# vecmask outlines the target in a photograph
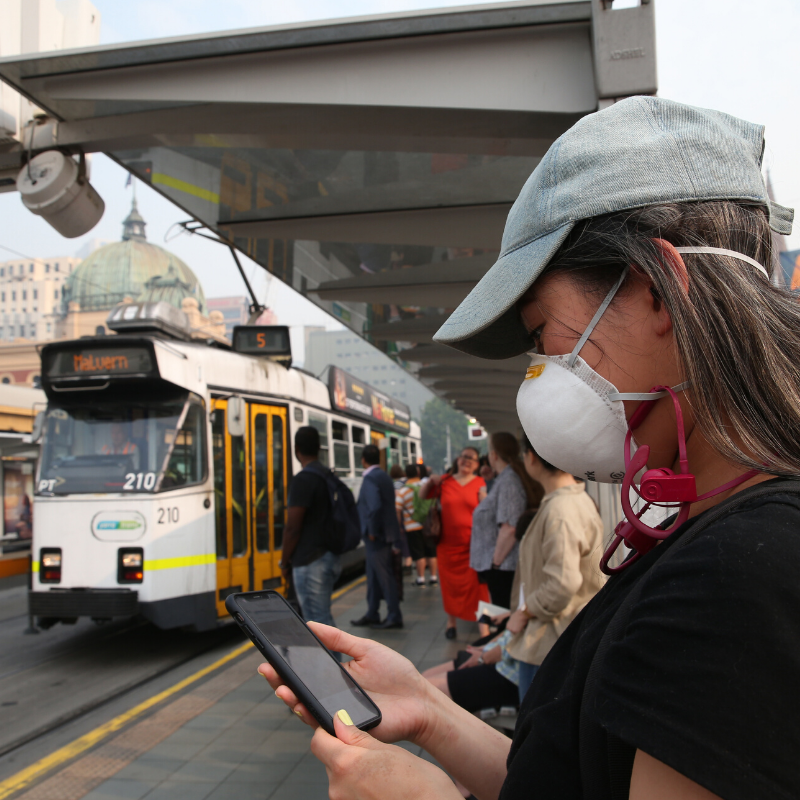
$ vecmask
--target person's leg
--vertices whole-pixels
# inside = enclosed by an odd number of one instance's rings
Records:
[[[424,584],[425,580],[425,566],[426,560],[423,558],[421,558],[416,561],[416,568],[418,580],[418,583]]]
[[[390,545],[384,545],[373,550],[373,568],[384,599],[387,605],[387,614],[386,621],[390,623],[402,623],[402,614],[400,610],[397,587],[392,569],[392,549]]]
[[[451,697],[450,691],[448,687],[448,674],[452,669],[452,662],[449,662],[450,669],[448,671],[437,673],[426,678],[432,685],[443,693],[449,698]]]
[[[365,544],[365,561],[367,581],[367,612],[365,617],[375,622],[380,622],[380,601],[382,596],[381,589],[376,567],[376,549],[373,543],[367,541]]]
[[[331,598],[333,587],[341,572],[341,568],[338,557],[329,552],[307,566],[296,568],[293,572],[293,576],[297,582],[297,573],[300,573],[300,580],[297,585],[302,584],[302,588],[298,590],[298,597],[306,621],[314,621],[333,626],[335,625],[331,612]]]
[[[519,679],[520,677],[518,689],[520,705],[522,703],[529,688],[540,665],[534,665],[523,662],[519,662]]]
[[[431,580],[438,582],[438,561],[436,557],[429,557],[427,560],[431,575]]]
[[[430,668],[422,673],[422,676],[428,679],[432,676],[440,674],[445,674],[454,668],[454,661],[451,660]]]
[[[495,569],[491,569],[485,573],[486,581],[492,603],[501,607],[506,608],[511,610],[511,592],[514,572]]]
[[[292,586],[305,621],[309,621],[309,616],[310,610],[307,585],[309,570],[309,566],[292,567]]]
[[[447,629],[450,630],[450,629],[455,630],[457,625],[457,618],[451,615],[447,615]]]

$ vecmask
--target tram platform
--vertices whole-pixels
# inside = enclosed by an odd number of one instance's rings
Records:
[[[310,753],[311,732],[279,701],[255,669],[262,659],[249,643],[244,643],[194,676],[146,701],[22,771],[19,775],[0,784],[0,798],[12,800],[246,800],[321,800],[327,797],[327,779],[324,768]],[[456,652],[478,636],[477,625],[460,622],[458,639],[448,641],[444,635],[446,621],[438,587],[414,587],[407,576],[403,609],[405,626],[403,630],[371,631],[353,628],[349,622],[366,612],[366,588],[363,577],[336,597],[332,610],[338,626],[345,630],[377,639],[407,656],[421,671],[455,656]],[[423,755],[418,748],[405,744],[410,751]]]

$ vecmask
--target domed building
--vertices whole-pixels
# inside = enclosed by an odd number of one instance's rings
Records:
[[[179,308],[184,297],[194,297],[198,302],[198,310],[205,313],[205,299],[202,287],[193,271],[179,258],[163,248],[147,242],[145,230],[146,223],[140,214],[134,198],[130,214],[124,221],[121,241],[101,247],[84,260],[67,279],[62,292],[62,313],[66,315],[70,309],[84,311],[108,311],[128,297],[134,302],[143,302],[146,298],[142,295],[159,280],[173,283],[177,291],[169,292],[169,298],[159,296]]]
[[[124,221],[121,241],[103,246],[84,259],[63,284],[61,304],[61,318],[56,325],[56,338],[72,338],[106,332],[105,324],[109,311],[122,302],[151,302],[164,301],[188,313],[192,327],[215,328],[206,317],[206,301],[202,287],[196,275],[182,260],[162,247],[148,242],[145,231],[146,223],[140,214],[134,197],[130,214]],[[209,331],[214,338],[219,338],[216,331]]]

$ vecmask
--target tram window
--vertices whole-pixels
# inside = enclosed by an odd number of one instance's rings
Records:
[[[334,442],[334,470],[337,475],[349,475],[350,471],[350,458],[349,445],[341,442]]]
[[[172,450],[161,484],[161,490],[204,482],[206,474],[205,417],[205,412],[202,406],[191,404],[188,409],[184,423],[177,435],[171,431],[167,432],[166,439],[173,439]]]
[[[329,456],[328,427],[327,418],[313,413],[309,413],[309,425],[317,429],[320,437],[320,446],[319,461],[326,467],[330,466]]]
[[[270,551],[268,510],[269,502],[268,471],[268,453],[267,414],[260,413],[256,415],[254,425],[254,451],[253,455],[254,463],[255,485],[254,489],[255,493],[254,506],[256,538],[256,547],[259,552],[266,552]]]
[[[40,473],[35,492],[42,494],[100,493],[126,493],[153,492],[161,479],[169,451],[179,438],[178,424],[186,404],[186,399],[162,402],[131,399],[124,403],[99,402],[65,407],[48,407],[42,447]],[[201,471],[205,470],[204,455],[197,453],[195,460]],[[191,449],[200,447],[203,435],[192,437]],[[184,436],[182,447],[189,447]]]
[[[247,472],[245,458],[245,437],[241,436],[230,437],[231,459],[231,495],[232,517],[232,557],[240,557],[247,551],[246,532],[247,525],[245,516],[246,506],[246,489],[245,480]]]
[[[416,443],[412,441],[413,442],[409,442],[410,456],[410,463],[415,464],[417,463],[417,456]]]
[[[361,459],[363,448],[366,443],[366,432],[364,428],[353,425],[352,428],[353,452],[353,456],[356,476],[361,476],[363,472],[363,468],[361,464]]]
[[[402,459],[403,467],[409,463],[409,451],[408,447],[409,443],[407,439],[401,439],[401,447]]]
[[[349,442],[349,432],[347,423],[337,420],[332,420],[331,424],[332,428],[332,438],[334,441]]]
[[[223,559],[227,558],[227,523],[225,467],[225,436],[226,432],[225,411],[221,408],[215,410],[212,415],[212,440],[214,479],[216,550],[217,557]]]
[[[273,447],[272,451],[273,463],[273,507],[274,529],[274,546],[276,550],[282,549],[282,545],[285,522],[285,462],[284,429],[283,420],[280,416],[274,415],[272,421]]]

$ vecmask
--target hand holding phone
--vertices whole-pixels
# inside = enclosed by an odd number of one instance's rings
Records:
[[[378,740],[389,743],[404,741],[416,742],[422,733],[430,728],[433,714],[438,715],[435,709],[442,696],[418,671],[410,661],[392,649],[373,640],[362,638],[320,623],[312,622],[307,625],[319,640],[329,649],[353,657],[344,668],[381,709],[382,719],[381,724],[369,732]],[[262,663],[258,669],[285,704],[302,718],[305,723],[315,728],[318,724],[297,696],[269,663]]]
[[[236,621],[284,682],[323,728],[334,736],[333,716],[340,710],[345,710],[356,727],[366,730],[380,723],[381,713],[377,706],[308,627],[279,593],[271,591],[231,594],[226,600],[226,607]]]

